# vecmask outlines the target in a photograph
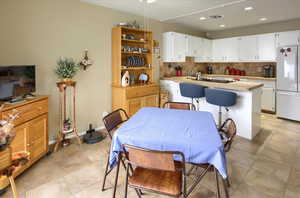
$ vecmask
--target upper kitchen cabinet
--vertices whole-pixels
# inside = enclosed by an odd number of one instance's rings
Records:
[[[288,32],[281,32],[276,34],[276,47],[283,46],[293,45],[297,45],[300,44],[300,31],[290,31]]]
[[[238,48],[239,54],[239,60],[242,61],[246,62],[257,61],[258,59],[258,40],[256,35],[254,36],[250,36],[240,37],[239,40]]]
[[[233,62],[238,61],[238,38],[228,38],[224,39],[220,39],[214,40],[212,42],[212,47],[213,61],[216,62]]]
[[[265,34],[259,35],[257,36],[258,52],[258,57],[259,61],[268,61],[272,62],[276,60],[276,48],[275,33],[270,33],[272,34]]]
[[[200,56],[195,57],[195,62],[211,62],[212,60],[212,40],[208,39],[201,38],[202,40],[202,46],[200,52]]]
[[[185,60],[188,50],[188,42],[187,35],[182,34],[173,32],[167,32],[163,34],[163,61],[166,62],[185,62]]]
[[[187,37],[188,41],[188,49],[187,56],[194,57],[200,57],[202,54],[202,38],[193,36],[189,36]]]

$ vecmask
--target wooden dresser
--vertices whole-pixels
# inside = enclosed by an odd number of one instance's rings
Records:
[[[4,116],[9,114],[14,109],[20,112],[20,116],[15,121],[15,128],[16,135],[11,145],[12,152],[26,151],[30,153],[30,161],[23,166],[15,173],[14,177],[18,176],[21,173],[28,168],[48,152],[48,96],[39,96],[34,99],[30,99],[20,103],[16,104],[7,104],[4,108],[2,112],[0,112],[0,120]],[[7,178],[3,176],[4,177],[0,177],[0,189],[5,188],[9,183]]]

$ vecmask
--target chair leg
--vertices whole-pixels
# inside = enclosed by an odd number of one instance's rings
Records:
[[[119,153],[118,159],[117,170],[116,171],[115,182],[113,192],[113,198],[115,198],[117,187],[118,179],[119,171],[121,158]]]
[[[105,171],[103,181],[102,187],[102,191],[106,190],[105,189],[105,186],[106,178],[108,174],[109,162],[109,154],[108,157]]]
[[[14,198],[19,198],[16,187],[13,176],[9,176],[8,179],[9,177],[10,184],[12,189],[13,195]]]
[[[216,183],[216,192],[217,198],[220,198],[220,194],[219,183],[218,176],[218,172],[216,168],[214,168]]]
[[[128,188],[128,179],[129,169],[129,165],[127,165],[126,170],[126,174],[125,187],[125,191],[124,198],[127,198]]]
[[[187,176],[191,176],[190,175],[194,169],[196,167],[194,166],[193,165],[187,173]]]
[[[228,180],[222,178],[223,187],[224,189],[226,198],[229,198],[229,194],[226,181]]]
[[[225,179],[226,181],[227,186],[229,189],[231,185],[230,184],[229,176]]]

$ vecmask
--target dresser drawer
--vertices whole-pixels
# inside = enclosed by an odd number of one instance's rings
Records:
[[[159,86],[152,86],[148,87],[139,88],[141,87],[131,88],[127,90],[126,91],[126,97],[127,99],[132,98],[140,97],[145,96],[157,94],[159,93]]]
[[[19,113],[19,117],[14,121],[14,124],[17,125],[21,124],[36,117],[45,113],[48,112],[48,100],[42,100],[40,101],[39,101],[15,108]],[[13,110],[9,110],[7,111],[2,112],[2,117],[8,116],[10,113],[11,115]]]

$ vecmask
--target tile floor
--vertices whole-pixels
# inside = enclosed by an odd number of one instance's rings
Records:
[[[251,142],[242,138],[237,137],[230,152],[227,156],[228,160],[228,168],[232,186],[230,189],[230,198],[295,198],[300,197],[300,124],[294,122],[277,119],[274,115],[262,114],[262,132]],[[45,157],[22,175],[16,179],[17,186],[21,198],[106,198],[110,198],[112,194],[112,189],[113,177],[108,177],[107,190],[102,193],[100,189],[106,160],[108,144],[107,139],[100,143],[92,145],[85,144],[80,147],[75,144],[63,149],[58,152]],[[215,197],[215,181],[212,173],[210,172],[190,196],[191,198],[196,197],[206,198]],[[124,171],[122,168],[121,179],[118,189],[117,197],[123,197],[124,187]],[[134,191],[130,190],[128,197],[137,197]],[[147,193],[144,197],[161,197],[155,194],[151,194]],[[2,198],[12,197],[9,189],[8,191]],[[192,180],[193,176],[189,179]]]

